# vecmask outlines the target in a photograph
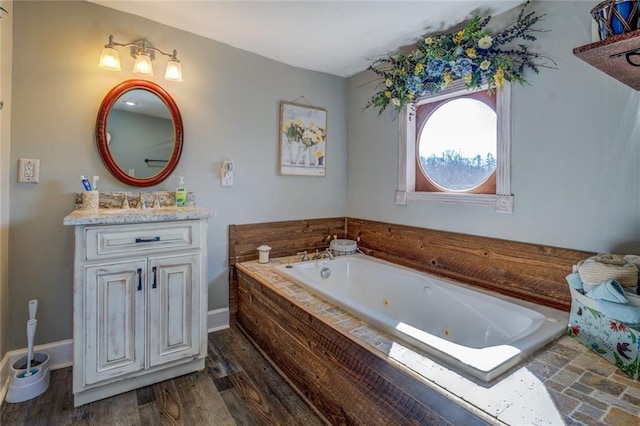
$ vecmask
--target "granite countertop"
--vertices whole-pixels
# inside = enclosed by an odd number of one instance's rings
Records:
[[[116,224],[171,221],[182,220],[202,219],[215,216],[215,212],[205,208],[193,206],[187,206],[185,207],[172,207],[150,208],[141,209],[139,208],[121,209],[115,208],[102,208],[95,210],[83,210],[79,209],[75,210],[65,217],[63,221],[63,225],[84,225],[107,224]]]

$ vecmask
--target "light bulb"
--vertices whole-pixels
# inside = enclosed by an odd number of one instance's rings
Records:
[[[99,67],[108,70],[117,71],[121,71],[119,55],[116,49],[106,44],[100,56]]]
[[[153,76],[153,70],[150,56],[145,53],[137,53],[135,61],[133,71],[134,73],[146,76]]]
[[[165,79],[172,81],[182,82],[182,75],[181,66],[180,62],[176,59],[172,59],[168,62],[165,74]]]

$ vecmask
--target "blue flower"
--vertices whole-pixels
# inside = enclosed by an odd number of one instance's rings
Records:
[[[452,66],[452,71],[455,76],[461,77],[472,72],[472,61],[468,58],[458,58]]]
[[[431,77],[438,77],[442,75],[444,71],[445,67],[445,63],[442,60],[438,59],[431,59],[427,64],[426,71],[427,69],[427,74]]]
[[[421,78],[417,76],[410,76],[406,79],[405,86],[409,91],[416,93],[420,93],[423,91],[424,87],[423,83]]]

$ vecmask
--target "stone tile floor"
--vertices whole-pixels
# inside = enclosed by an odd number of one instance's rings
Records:
[[[242,263],[237,267],[286,296],[299,306],[325,321],[351,338],[367,343],[378,356],[392,358],[402,364],[423,380],[425,384],[483,417],[490,423],[516,425],[534,424],[539,425],[640,425],[640,383],[621,372],[614,366],[569,336],[563,336],[537,353],[501,381],[488,388],[480,386],[426,357],[383,332],[278,274],[274,266],[290,262],[290,258],[271,259],[270,264],[260,264],[256,261]]]

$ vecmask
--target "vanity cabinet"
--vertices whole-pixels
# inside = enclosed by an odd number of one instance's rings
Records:
[[[179,221],[109,225],[84,225],[75,227],[74,318],[74,358],[73,381],[74,402],[75,406],[184,374],[203,369],[207,346],[206,320],[207,308],[206,275],[206,220]]]

